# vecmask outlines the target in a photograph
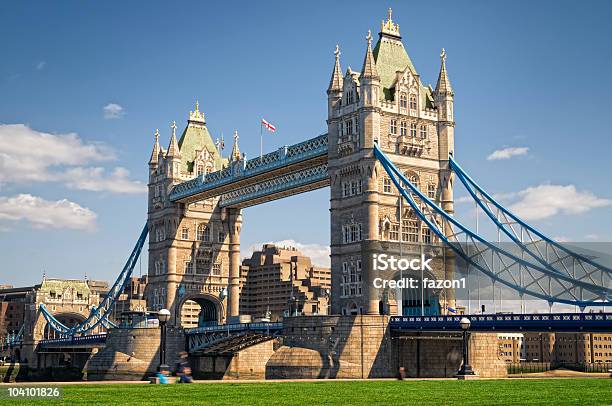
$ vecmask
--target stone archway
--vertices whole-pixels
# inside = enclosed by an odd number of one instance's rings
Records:
[[[211,295],[202,294],[198,295],[190,295],[184,298],[179,304],[177,311],[177,324],[185,328],[190,328],[217,325],[223,320],[224,312],[223,304],[215,297]]]

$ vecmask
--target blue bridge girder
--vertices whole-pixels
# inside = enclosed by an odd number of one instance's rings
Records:
[[[324,187],[329,186],[329,176],[327,170],[328,138],[327,133],[294,145],[283,147],[275,151],[253,159],[232,162],[228,167],[212,173],[204,174],[175,186],[169,195],[171,201],[189,204],[213,197],[220,196],[219,206],[241,208]]]
[[[198,354],[202,355],[207,354],[231,354],[253,345],[276,338],[282,333],[283,322],[259,322],[257,323],[246,323],[211,326],[189,329],[185,330],[187,345],[187,349],[190,354]]]
[[[612,313],[553,313],[549,314],[515,314],[432,316],[399,316],[391,317],[389,326],[392,333],[428,331],[443,332],[461,332],[460,320],[465,317],[471,320],[470,332],[513,332],[517,333],[526,332],[590,332],[594,333],[601,332],[612,332]]]

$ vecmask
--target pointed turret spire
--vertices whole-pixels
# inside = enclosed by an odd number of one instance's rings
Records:
[[[196,98],[195,106],[195,110],[194,111],[190,111],[189,116],[188,124],[204,125],[206,123],[204,115],[199,109],[199,102]]]
[[[361,74],[361,78],[379,78],[372,50],[372,37],[371,32],[372,31],[368,30],[368,34],[366,38],[368,43],[366,54],[365,56]]]
[[[399,24],[394,23],[392,19],[392,10],[390,7],[388,10],[388,16],[387,21],[383,20],[381,24],[381,35],[384,35],[399,38],[401,39],[399,28]]]
[[[339,45],[337,44],[334,52],[335,56],[335,63],[330,82],[328,90],[328,93],[332,91],[342,91],[343,83],[342,71],[340,64],[340,55],[341,53],[339,49]]]
[[[168,149],[166,156],[169,157],[180,157],[180,152],[176,136],[176,130],[177,126],[175,121],[174,120],[171,126],[172,130],[172,134]]]
[[[158,165],[158,156],[160,151],[159,138],[159,131],[160,130],[156,129],[155,134],[155,141],[153,149],[149,163],[149,165],[154,166]]]
[[[232,151],[230,157],[230,161],[239,161],[241,158],[241,156],[238,145],[238,138],[239,138],[237,130],[235,130],[234,135],[234,143],[232,149]]]
[[[444,47],[440,55],[441,61],[441,66],[437,83],[435,90],[436,94],[440,94],[447,93],[453,95],[453,90],[450,81],[447,74],[446,65],[446,58],[447,56]]]

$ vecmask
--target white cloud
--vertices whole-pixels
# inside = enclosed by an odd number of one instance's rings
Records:
[[[24,220],[28,222],[35,228],[65,228],[91,231],[95,229],[95,224],[97,215],[92,211],[66,199],[55,201],[50,201],[28,194],[22,194],[12,197],[0,197],[0,220],[9,221],[17,221]]]
[[[39,71],[44,69],[46,65],[46,61],[40,61],[35,65],[36,70],[40,70]]]
[[[125,114],[124,108],[120,105],[115,103],[110,103],[103,107],[104,118],[107,119],[118,119],[124,116]]]
[[[145,184],[139,181],[133,181],[129,179],[129,171],[121,167],[116,167],[110,175],[106,175],[104,168],[98,167],[86,168],[78,167],[66,171],[65,181],[67,186],[74,189],[93,191],[108,191],[108,192],[129,194],[138,193],[143,193],[147,191]]]
[[[0,124],[0,182],[41,181],[51,181],[57,178],[58,174],[50,171],[51,167],[67,165],[71,166],[82,165],[92,161],[105,161],[115,159],[115,155],[109,148],[99,144],[83,142],[75,133],[63,134],[52,134],[36,131],[22,124],[14,124],[10,125]]]
[[[588,191],[578,191],[574,185],[541,185],[528,188],[517,193],[517,195],[520,200],[510,205],[509,210],[525,220],[541,220],[561,213],[571,215],[581,214],[593,209],[612,205],[612,200],[598,197]]]
[[[105,169],[97,167],[88,167],[89,164],[115,160],[116,156],[113,150],[104,144],[83,141],[75,133],[61,134],[50,134],[34,130],[23,124],[4,125],[0,123],[0,183],[41,182],[62,182],[75,189],[98,191],[108,191],[116,193],[137,193],[145,190],[142,182],[129,180],[127,170],[120,167],[114,169],[111,175],[105,176]]]
[[[317,244],[304,244],[290,239],[284,240],[273,242],[267,242],[273,244],[279,247],[293,247],[297,249],[305,256],[310,257],[312,264],[315,265],[325,267],[330,267],[330,256],[331,252],[329,246]],[[261,249],[265,243],[251,245],[245,253],[244,257],[250,257],[253,252]]]
[[[509,159],[514,156],[519,156],[528,154],[529,148],[527,147],[508,147],[500,150],[496,150],[487,157],[487,160],[491,161],[492,160],[498,160]]]

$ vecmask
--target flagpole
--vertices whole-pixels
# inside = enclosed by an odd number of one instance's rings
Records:
[[[263,124],[261,120],[260,121],[260,161],[262,161],[263,151]]]

